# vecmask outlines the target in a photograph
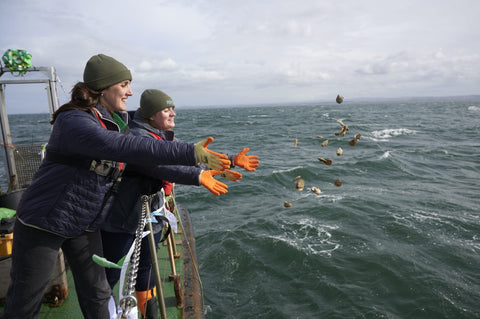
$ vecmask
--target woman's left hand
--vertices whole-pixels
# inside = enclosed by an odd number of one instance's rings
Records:
[[[251,155],[247,156],[245,155],[249,150],[249,148],[244,148],[241,152],[234,157],[234,165],[244,168],[246,170],[251,171],[255,171],[255,168],[259,166],[259,163],[258,156]]]

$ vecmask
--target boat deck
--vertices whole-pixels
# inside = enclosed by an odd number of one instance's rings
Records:
[[[169,279],[172,272],[170,261],[168,247],[165,242],[158,245],[157,256],[159,271],[162,279],[166,313],[168,319],[181,318],[203,318],[203,301],[201,283],[198,275],[195,251],[195,244],[192,232],[189,216],[187,211],[183,207],[179,206],[180,214],[178,233],[174,234],[176,250],[180,257],[175,259],[175,266],[176,272],[179,277],[183,297],[181,306],[177,306],[174,281]],[[77,299],[73,278],[67,266],[67,271],[68,295],[60,306],[52,308],[49,304],[43,303],[41,309],[39,318],[44,319],[61,319],[59,318],[79,319],[83,318]],[[114,290],[115,295],[118,296],[118,284]],[[4,307],[0,306],[0,313]]]

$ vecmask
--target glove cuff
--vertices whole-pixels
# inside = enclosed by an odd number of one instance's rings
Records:
[[[236,156],[232,155],[228,155],[228,160],[229,158],[231,165],[230,163],[230,168],[235,168],[235,164],[234,161]]]
[[[198,185],[196,186],[202,186],[201,179],[202,175],[204,171],[203,168],[200,172],[200,174],[198,176]]]

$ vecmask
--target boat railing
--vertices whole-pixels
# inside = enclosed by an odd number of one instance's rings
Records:
[[[0,67],[0,127],[2,138],[0,146],[4,151],[4,162],[7,175],[8,190],[4,193],[0,192],[0,207],[16,210],[24,189],[30,184],[43,158],[44,150],[44,144],[14,144],[12,140],[5,96],[5,89],[6,85],[29,84],[45,84],[49,109],[51,115],[60,107],[57,92],[57,75],[54,67],[33,67],[23,70],[20,75],[16,75],[8,68]],[[68,287],[65,264],[63,254],[60,250],[52,277],[45,292],[44,299],[53,306],[61,304],[68,294]],[[0,264],[0,299],[5,298],[10,280],[9,276],[11,265],[11,254],[2,257]],[[7,236],[13,237],[13,233],[0,235]]]
[[[26,187],[30,182],[34,172],[38,169],[41,159],[42,145],[37,144],[25,145],[14,145],[12,142],[12,137],[9,124],[4,89],[5,85],[20,84],[45,84],[49,107],[49,113],[52,114],[59,108],[59,101],[57,91],[57,75],[54,67],[32,67],[24,70],[24,74],[34,74],[34,76],[8,76],[10,73],[8,68],[0,67],[0,126],[2,137],[2,146],[5,156],[5,164],[9,181],[9,191],[15,191]]]

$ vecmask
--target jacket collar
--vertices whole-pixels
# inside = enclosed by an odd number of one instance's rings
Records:
[[[132,122],[130,126],[133,127],[138,127],[145,130],[153,133],[162,137],[162,139],[169,141],[173,141],[174,137],[174,131],[160,130],[153,127],[148,123],[144,121],[143,117],[140,115],[138,111],[136,111]]]
[[[102,120],[110,122],[114,124],[118,127],[118,126],[115,122],[110,114],[105,108],[105,107],[100,104],[97,104],[97,105],[95,108],[100,116]],[[120,116],[125,123],[128,124],[128,113],[124,111],[119,111],[121,112],[114,112],[116,113]]]

